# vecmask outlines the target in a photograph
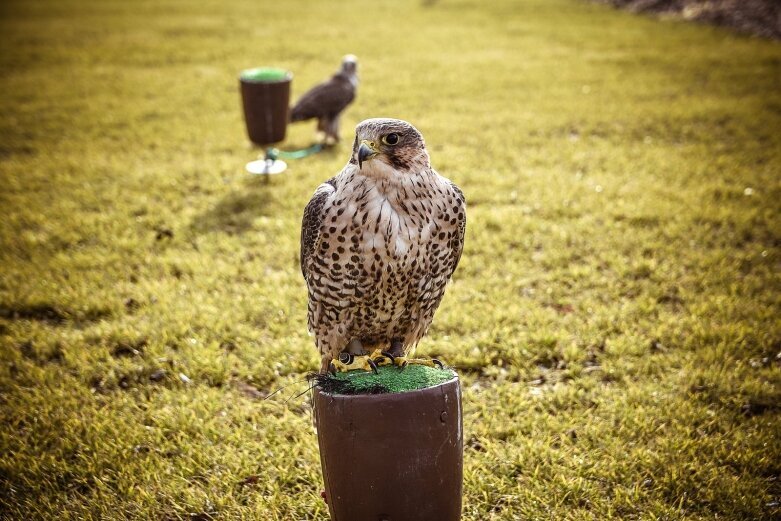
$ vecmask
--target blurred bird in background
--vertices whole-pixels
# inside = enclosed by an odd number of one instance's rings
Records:
[[[302,96],[290,111],[290,122],[297,122],[317,118],[318,122],[317,131],[324,133],[325,144],[332,145],[339,141],[339,124],[341,114],[355,98],[358,84],[357,67],[357,59],[352,53],[343,57],[340,70],[328,80],[315,86]]]

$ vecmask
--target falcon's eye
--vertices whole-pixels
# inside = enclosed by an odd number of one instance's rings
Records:
[[[387,145],[396,145],[399,141],[399,135],[396,133],[391,133],[381,138],[382,142]]]

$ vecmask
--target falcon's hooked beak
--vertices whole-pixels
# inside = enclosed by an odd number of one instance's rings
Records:
[[[359,169],[361,169],[363,162],[370,159],[379,153],[374,142],[367,140],[362,140],[360,146],[358,150],[358,155]]]

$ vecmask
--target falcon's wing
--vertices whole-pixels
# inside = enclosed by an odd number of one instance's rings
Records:
[[[291,111],[291,121],[298,121],[326,116],[334,116],[344,110],[355,97],[355,88],[346,77],[337,74],[329,80],[314,87],[301,97]]]
[[[307,272],[307,267],[308,261],[314,252],[316,244],[320,234],[321,227],[324,217],[323,208],[327,200],[335,191],[336,184],[335,178],[331,178],[319,186],[314,193],[308,204],[306,205],[303,218],[301,231],[300,260],[302,273],[305,279],[308,279]]]
[[[456,199],[456,206],[458,210],[456,217],[458,229],[456,234],[451,241],[450,247],[453,253],[453,261],[448,274],[448,279],[452,276],[460,260],[463,251],[465,235],[466,219],[466,204],[465,197],[460,188],[453,183],[449,182],[452,191]]]

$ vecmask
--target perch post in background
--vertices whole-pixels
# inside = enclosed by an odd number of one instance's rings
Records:
[[[288,117],[292,73],[282,69],[261,67],[242,71],[240,77],[240,85],[244,115],[249,139],[257,145],[265,145],[280,142],[285,139]]]

